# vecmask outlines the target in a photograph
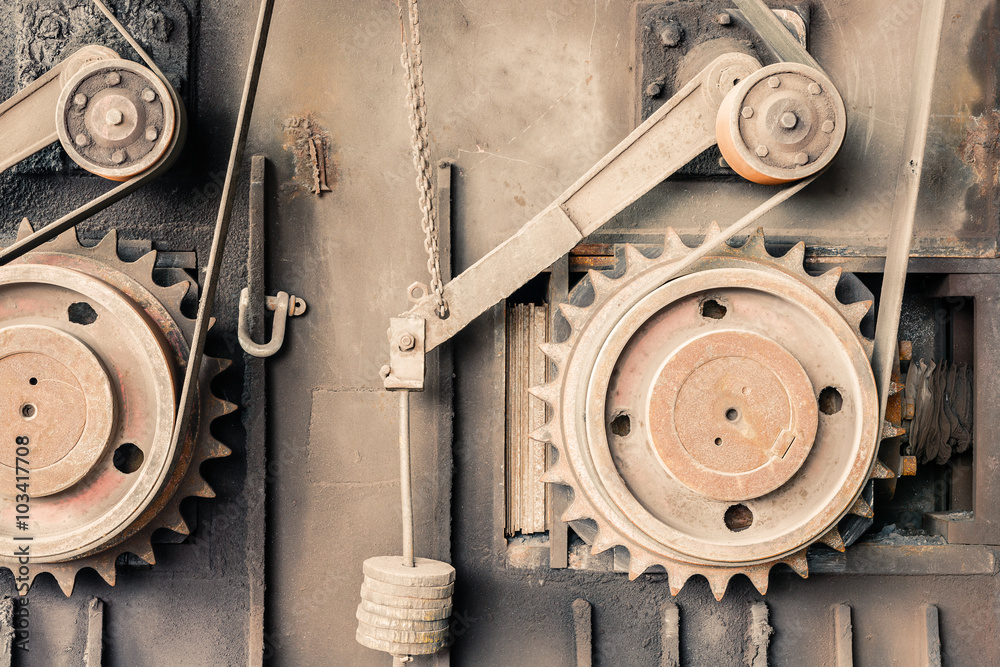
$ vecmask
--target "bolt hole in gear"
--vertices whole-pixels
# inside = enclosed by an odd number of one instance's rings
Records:
[[[6,389],[0,407],[0,531],[0,566],[15,570],[16,537],[32,536],[31,578],[50,572],[67,595],[71,594],[78,570],[90,567],[113,586],[117,557],[126,551],[154,564],[153,533],[164,528],[184,536],[191,532],[179,509],[183,498],[215,496],[199,472],[203,461],[229,455],[229,450],[210,435],[212,421],[236,409],[211,393],[210,383],[229,363],[206,355],[202,363],[194,418],[186,438],[174,452],[170,447],[180,384],[195,323],[181,312],[181,302],[192,284],[182,270],[164,269],[172,284],[163,287],[152,279],[156,251],[128,264],[119,259],[114,231],[94,247],[83,247],[72,229],[0,269],[0,382]],[[27,532],[17,532],[14,504],[16,439],[26,437],[30,443],[31,521]],[[19,239],[30,233],[30,226],[24,223]]]
[[[804,245],[800,243],[779,258],[767,252],[762,230],[757,230],[741,247],[720,246],[675,278],[671,267],[693,251],[669,230],[661,256],[651,260],[631,246],[624,246],[624,273],[616,279],[592,270],[559,307],[571,329],[567,339],[541,346],[556,367],[555,379],[531,391],[549,405],[553,419],[536,434],[559,452],[545,479],[572,488],[573,498],[561,519],[580,526],[596,554],[618,545],[628,549],[631,579],[654,567],[665,569],[674,595],[692,575],[703,575],[720,600],[734,574],[745,574],[763,594],[771,568],[782,563],[807,576],[806,549],[817,543],[844,550],[837,524],[853,509],[875,466],[879,431],[877,395],[870,360],[872,344],[859,330],[872,301],[842,304],[835,294],[841,280],[855,280],[836,269],[815,277],[803,269]],[[621,418],[630,416],[627,432]]]

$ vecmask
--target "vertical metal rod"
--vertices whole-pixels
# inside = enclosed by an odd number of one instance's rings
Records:
[[[924,0],[917,41],[910,100],[904,140],[904,161],[897,183],[878,313],[872,362],[880,403],[880,425],[885,415],[893,361],[896,350],[902,300],[912,240],[931,111],[931,103],[945,9],[944,0]]]
[[[409,404],[409,391],[403,389],[399,394],[399,432],[400,466],[400,483],[402,507],[403,562],[405,566],[414,567],[414,532],[410,461]]]

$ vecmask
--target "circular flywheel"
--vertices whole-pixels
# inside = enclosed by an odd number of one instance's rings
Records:
[[[598,552],[617,545],[628,548],[632,579],[654,565],[665,568],[674,594],[692,574],[704,574],[719,598],[734,574],[745,573],[761,591],[766,590],[769,569],[781,561],[805,575],[805,548],[818,541],[843,548],[836,524],[852,510],[875,466],[879,431],[876,392],[870,364],[871,343],[858,329],[872,302],[842,304],[835,295],[840,270],[815,277],[804,272],[802,243],[778,259],[767,253],[760,230],[740,248],[723,247],[674,280],[662,277],[690,250],[670,231],[663,255],[653,261],[626,245],[626,271],[617,280],[592,271],[561,308],[572,329],[568,339],[542,348],[557,363],[557,379],[532,391],[551,406],[555,416],[541,435],[558,449],[558,462],[547,472],[547,480],[572,487],[574,498],[563,520],[590,522],[580,530]]]

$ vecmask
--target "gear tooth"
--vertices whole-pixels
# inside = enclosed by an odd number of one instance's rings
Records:
[[[80,252],[83,246],[79,243],[76,228],[73,227],[59,234],[46,244],[47,248],[52,251]]]
[[[859,339],[862,346],[869,361],[870,362],[872,358],[874,349],[874,341],[865,337],[866,336],[860,336]]]
[[[682,257],[690,252],[690,248],[684,244],[680,237],[673,228],[668,228],[665,233],[664,246],[664,250],[661,259],[678,257]]]
[[[653,559],[646,554],[642,552],[637,548],[629,548],[630,557],[629,562],[629,577],[630,581],[634,581],[650,567],[654,564]]]
[[[876,458],[870,477],[872,479],[894,479],[896,476],[891,469],[880,460]]]
[[[591,554],[596,555],[608,550],[615,546],[616,544],[613,538],[606,533],[610,532],[603,529],[599,526],[598,531],[591,545]]]
[[[741,248],[744,252],[748,252],[752,255],[763,258],[771,257],[767,251],[765,245],[765,237],[762,227],[757,227],[753,233],[749,236]]]
[[[554,382],[544,384],[529,388],[529,393],[534,396],[544,401],[551,406],[557,403],[559,396],[559,388],[558,384]]]
[[[808,563],[806,555],[806,549],[803,549],[780,561],[788,565],[802,578],[808,578]]]
[[[136,275],[151,276],[156,263],[157,251],[154,249],[141,256],[140,258],[130,264],[131,267],[135,267]]]
[[[547,443],[552,441],[551,422],[550,422],[532,431],[527,435],[529,439]]]
[[[843,271],[842,267],[837,266],[820,275],[812,278],[814,284],[817,290],[829,296],[833,296],[840,281]]]
[[[560,518],[564,522],[570,522],[590,518],[590,514],[587,505],[577,493],[569,506],[565,509]]]
[[[769,584],[769,576],[771,565],[765,565],[748,569],[744,573],[761,595],[766,595]]]
[[[569,479],[568,472],[565,467],[558,463],[548,469],[540,478],[543,483],[558,484],[569,486]]]
[[[569,354],[569,350],[566,346],[549,342],[538,344],[539,348],[547,358],[554,362],[560,371],[564,366]]]
[[[116,568],[116,557],[113,552],[90,565],[104,581],[110,586],[115,586],[117,573]]]
[[[179,504],[173,504],[162,511],[158,518],[159,521],[163,527],[183,535],[190,535],[191,531],[189,526],[182,516],[180,512]]]
[[[848,513],[867,518],[873,518],[874,516],[873,509],[865,500],[863,496],[859,496],[849,511]]]
[[[709,226],[703,242],[707,242],[721,234],[721,228],[717,221],[713,220]]]
[[[232,450],[214,438],[210,438],[207,444],[206,451],[207,453],[205,459],[224,458],[229,456],[232,454]]]
[[[191,497],[214,498],[216,494],[209,484],[202,478],[200,474],[194,474],[186,479],[178,493],[180,497]]]
[[[144,538],[140,543],[136,544],[133,553],[138,557],[150,565],[154,565],[156,561],[155,555],[151,543]]]
[[[173,306],[178,307],[189,291],[191,286],[191,281],[181,281],[162,288],[163,296],[162,300],[167,301]]]
[[[842,304],[840,308],[842,315],[849,324],[857,330],[860,326],[862,320],[872,307],[872,300],[865,300],[849,304]]]
[[[624,247],[626,262],[626,272],[639,270],[650,262],[635,246],[627,242]]]
[[[59,568],[51,571],[50,572],[67,598],[71,597],[74,589],[77,571],[72,568]]]
[[[836,526],[819,538],[818,541],[839,552],[843,552],[846,550],[846,546]]]
[[[707,580],[714,596],[717,601],[721,601],[725,595],[732,573],[724,570],[720,570],[708,572],[703,575]]]
[[[785,267],[798,273],[804,272],[803,268],[805,256],[805,243],[800,241],[790,248],[781,258],[781,262]]]
[[[558,305],[560,311],[575,332],[579,330],[585,322],[588,316],[587,309],[564,303]]]
[[[602,300],[608,295],[614,291],[614,281],[603,273],[592,269],[586,272],[595,293],[595,301]]]
[[[675,562],[668,564],[663,564],[667,570],[669,588],[672,596],[677,596],[687,582],[694,573],[692,569]]]
[[[23,217],[18,228],[16,240],[19,241],[29,236],[35,232],[27,217]]]
[[[110,262],[119,259],[118,252],[118,237],[116,229],[112,229],[94,246],[90,250],[91,253]]]

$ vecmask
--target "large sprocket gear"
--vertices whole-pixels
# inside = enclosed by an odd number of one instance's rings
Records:
[[[844,551],[838,524],[848,514],[871,516],[863,494],[869,480],[892,475],[876,457],[880,435],[876,390],[870,363],[872,343],[859,329],[872,304],[870,299],[845,305],[837,297],[840,268],[813,277],[803,269],[804,243],[795,244],[782,258],[768,254],[760,228],[740,247],[721,246],[678,277],[671,277],[673,264],[692,251],[669,229],[661,256],[651,260],[629,244],[624,247],[625,272],[616,279],[592,270],[559,307],[571,330],[567,339],[541,346],[556,368],[555,378],[530,392],[547,403],[553,418],[531,437],[551,443],[559,454],[543,479],[571,488],[574,497],[561,518],[575,526],[596,554],[617,546],[628,550],[630,579],[658,565],[666,571],[674,596],[692,575],[704,575],[717,599],[722,598],[733,575],[744,573],[761,593],[766,592],[770,569],[783,562],[804,578],[808,575],[806,550],[816,542]]]
[[[0,545],[0,566],[20,574],[17,580],[34,582],[39,574],[50,573],[67,596],[71,596],[79,570],[92,567],[110,586],[116,582],[116,560],[128,552],[153,565],[153,534],[163,528],[184,537],[191,532],[179,505],[187,497],[212,498],[215,493],[199,472],[203,461],[230,455],[230,450],[210,434],[212,421],[236,410],[236,406],[212,394],[211,381],[229,366],[230,361],[206,356],[200,370],[194,418],[181,446],[172,451],[170,444],[179,392],[195,322],[180,311],[192,283],[180,269],[162,269],[171,284],[163,287],[153,280],[156,250],[130,263],[120,259],[114,230],[93,247],[82,246],[73,229],[0,269],[0,373],[7,395],[0,403]],[[30,510],[26,530],[17,524],[15,443],[30,441],[28,494]],[[13,553],[30,543],[27,575]],[[18,237],[29,235],[32,227],[24,220]]]

